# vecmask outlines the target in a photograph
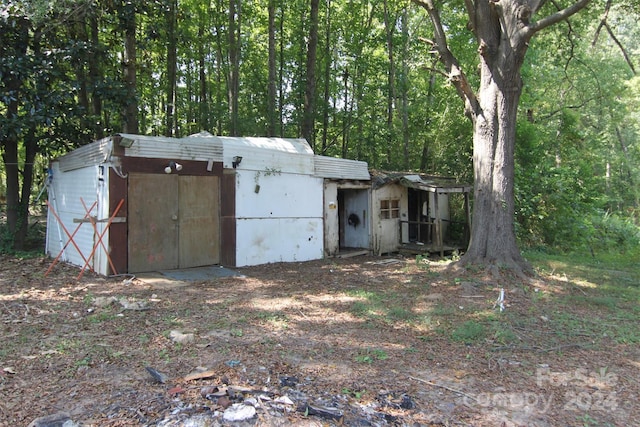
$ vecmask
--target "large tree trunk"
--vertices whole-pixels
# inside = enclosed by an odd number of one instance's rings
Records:
[[[387,49],[387,58],[389,66],[387,74],[387,102],[386,119],[387,137],[389,141],[395,140],[394,129],[394,109],[396,97],[396,90],[395,86],[396,74],[396,68],[394,56],[394,36],[396,25],[396,18],[390,18],[388,0],[383,0],[384,21]],[[386,166],[390,167],[393,162],[392,157],[391,144],[386,144]]]
[[[469,247],[459,264],[484,264],[493,268],[506,267],[520,274],[531,269],[520,253],[515,236],[514,167],[514,156],[518,102],[522,91],[520,69],[526,53],[528,38],[513,36],[507,42],[501,33],[499,19],[488,4],[485,9],[478,6],[477,32],[480,46],[480,86],[478,90],[477,104],[470,112],[474,127],[473,137],[474,195],[473,222]],[[506,24],[515,23],[516,19],[505,19]]]
[[[473,223],[470,242],[468,250],[461,260],[461,265],[471,264],[500,265],[520,272],[529,268],[521,256],[517,244],[514,226],[514,149],[516,130],[516,119],[518,102],[521,90],[518,77],[509,83],[496,81],[496,77],[488,67],[483,66],[482,84],[478,92],[483,114],[474,117],[473,156],[475,185],[474,190]],[[512,84],[507,91],[502,90],[504,84]]]

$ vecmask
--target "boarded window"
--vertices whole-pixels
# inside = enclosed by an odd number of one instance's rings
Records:
[[[392,219],[399,218],[399,211],[400,213],[399,204],[399,199],[386,199],[380,201],[380,215],[381,219]]]

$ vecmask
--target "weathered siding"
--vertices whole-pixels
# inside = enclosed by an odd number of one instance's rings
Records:
[[[371,216],[372,220],[372,230],[373,240],[372,244],[374,253],[381,254],[393,252],[397,251],[400,241],[400,220],[407,220],[408,203],[407,192],[405,187],[398,185],[386,185],[375,190],[372,194],[372,212]],[[380,201],[387,199],[395,199],[399,200],[399,218],[382,219],[380,213]],[[403,241],[408,239],[408,230],[403,229],[402,237]]]
[[[290,262],[314,260],[322,258],[323,252],[322,219],[318,218],[275,218],[237,219],[237,229],[236,266],[243,266],[254,265],[277,262]]]
[[[325,247],[324,250],[325,256],[335,256],[339,251],[339,225],[338,186],[336,182],[326,181],[324,184],[324,243]]]
[[[50,211],[47,221],[46,253],[55,259],[66,244],[60,259],[69,263],[83,267],[93,250],[94,244],[98,239],[90,222],[78,223],[85,217],[86,211],[82,203],[86,204],[86,209],[90,209],[93,203],[97,203],[91,213],[98,219],[104,219],[108,211],[108,205],[105,199],[108,176],[107,167],[101,165],[85,167],[81,169],[75,169],[65,172],[61,171],[58,161],[51,164],[52,178],[49,187],[49,203],[63,224],[61,224]],[[98,245],[94,259],[88,265],[100,274],[107,274],[107,259],[102,247]],[[106,223],[97,223],[98,233],[102,233]],[[65,232],[65,227],[69,234],[77,233],[73,236],[73,243],[69,243],[69,238]],[[108,248],[108,230],[102,240]],[[81,252],[77,252],[76,244]]]

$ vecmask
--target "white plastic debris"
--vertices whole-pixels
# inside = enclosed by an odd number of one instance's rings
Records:
[[[501,312],[504,311],[505,306],[504,305],[504,288],[501,288],[500,291],[499,296],[494,305],[494,307],[497,306],[499,306]]]
[[[256,410],[253,406],[236,403],[231,406],[224,411],[223,416],[223,420],[231,422],[240,421],[244,421],[253,418],[256,414]]]

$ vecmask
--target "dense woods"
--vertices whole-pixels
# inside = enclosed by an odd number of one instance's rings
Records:
[[[462,181],[473,182],[474,125],[466,115],[454,75],[443,64],[437,33],[421,3],[395,0],[348,1],[214,0],[159,0],[144,2],[120,0],[73,1],[7,0],[0,7],[0,138],[2,157],[0,189],[9,225],[0,248],[23,248],[27,231],[26,213],[45,183],[47,159],[89,142],[119,132],[180,137],[205,130],[217,135],[305,137],[318,154],[368,161],[372,168],[415,171],[453,176]],[[640,189],[640,114],[640,81],[637,74],[640,33],[637,2],[597,2],[531,37],[521,63],[522,85],[515,128],[514,203],[510,210],[520,245],[587,250],[594,254],[604,250],[637,250]],[[444,1],[437,4],[449,46],[471,88],[482,86],[478,42],[463,1]],[[540,2],[540,17],[553,15],[574,1]]]

